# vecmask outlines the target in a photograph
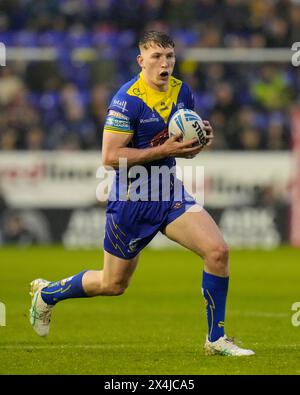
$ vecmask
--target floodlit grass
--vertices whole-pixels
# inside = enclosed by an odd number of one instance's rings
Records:
[[[124,295],[117,297],[104,297],[67,300],[55,306],[49,338],[39,338],[29,326],[28,311],[30,304],[29,283],[32,279],[40,277],[52,280],[62,279],[85,269],[96,269],[102,266],[102,254],[98,251],[67,251],[59,247],[21,249],[6,248],[0,249],[0,301],[5,303],[7,311],[7,326],[0,328],[0,374],[191,374],[300,374],[300,327],[294,327],[291,322],[292,312],[291,305],[300,300],[300,250],[285,247],[272,251],[254,251],[244,250],[231,252],[231,274],[226,321],[226,332],[229,337],[234,336],[239,345],[255,350],[256,356],[240,358],[204,356],[202,348],[207,329],[204,305],[201,293],[202,260],[189,252],[181,250],[152,251],[148,249],[143,252],[139,265],[129,288]]]

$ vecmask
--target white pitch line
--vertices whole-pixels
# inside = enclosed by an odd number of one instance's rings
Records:
[[[78,349],[97,349],[101,350],[114,349],[119,349],[128,347],[131,348],[135,348],[140,347],[138,344],[134,345],[126,345],[122,344],[118,345],[83,345],[78,344],[70,345],[71,344],[65,345],[14,345],[8,344],[6,345],[0,345],[0,350],[22,350],[26,351],[31,350],[58,350],[73,349],[71,350]],[[300,345],[298,344],[277,344],[273,347],[280,348],[286,348],[299,349]],[[152,349],[154,347],[149,345],[148,349]],[[255,343],[256,346],[260,343]]]
[[[283,318],[290,317],[290,314],[288,313],[267,312],[253,311],[243,311],[233,310],[229,310],[228,313],[228,315],[239,315],[247,317],[256,317],[275,318]]]
[[[139,347],[138,343],[134,345],[132,344],[118,344],[114,345],[92,344],[69,344],[51,345],[53,344],[45,345],[28,345],[12,344],[8,344],[6,345],[0,345],[0,349],[28,349],[32,350],[47,349],[62,349],[60,350],[67,349],[113,349],[128,348],[132,348]]]

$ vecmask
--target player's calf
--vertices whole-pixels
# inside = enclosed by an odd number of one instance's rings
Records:
[[[119,275],[105,273],[102,269],[101,271],[87,271],[83,279],[83,287],[85,291],[88,296],[118,296],[123,294],[128,286],[129,281],[127,277],[123,278]]]

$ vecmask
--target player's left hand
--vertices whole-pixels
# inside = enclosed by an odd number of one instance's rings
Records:
[[[209,146],[211,145],[214,138],[214,133],[213,129],[208,120],[203,120],[204,126],[205,124],[204,129],[206,133],[206,136],[207,142],[205,146]]]
[[[211,145],[214,137],[214,134],[213,129],[208,120],[203,120],[204,125],[204,129],[206,133],[206,137],[207,143],[203,146],[198,148],[197,152],[196,152],[191,155],[186,156],[186,158],[191,159],[192,159],[196,156],[206,147]]]

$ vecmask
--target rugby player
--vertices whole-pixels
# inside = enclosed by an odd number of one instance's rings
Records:
[[[104,243],[104,265],[102,270],[87,270],[61,281],[51,282],[41,279],[37,279],[31,282],[32,305],[30,311],[30,321],[36,333],[41,336],[48,336],[51,316],[55,304],[65,299],[106,295],[114,296],[123,294],[127,287],[138,263],[140,253],[159,231],[169,238],[200,256],[204,262],[204,268],[202,280],[202,291],[206,304],[208,332],[204,346],[205,354],[212,355],[244,356],[253,355],[253,351],[238,347],[224,332],[225,310],[229,279],[228,256],[228,248],[215,222],[204,208],[199,206],[182,186],[182,194],[179,200],[174,195],[174,183],[179,181],[174,177],[170,184],[170,196],[168,200],[159,199],[155,201],[142,199],[138,200],[132,198],[130,171],[125,177],[129,185],[122,185],[120,173],[119,158],[125,158],[129,169],[136,165],[143,165],[148,172],[152,166],[160,166],[175,167],[175,157],[192,158],[202,150],[193,140],[183,142],[177,137],[168,137],[168,123],[173,114],[180,108],[194,109],[194,100],[190,88],[183,82],[172,76],[175,63],[174,41],[164,33],[152,31],[144,33],[139,42],[140,52],[136,59],[142,71],[136,77],[121,87],[110,103],[104,128],[102,157],[103,165],[113,167],[116,171],[113,188],[116,198],[108,201],[106,216],[106,227]],[[213,140],[213,129],[208,121],[204,121],[208,146]],[[151,189],[151,175],[145,181]]]

